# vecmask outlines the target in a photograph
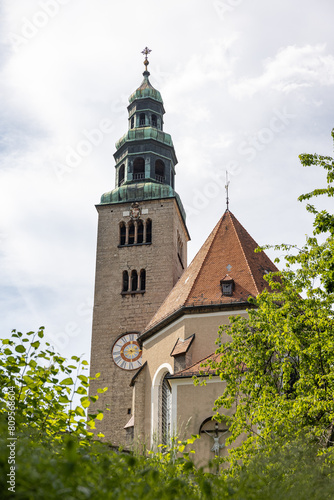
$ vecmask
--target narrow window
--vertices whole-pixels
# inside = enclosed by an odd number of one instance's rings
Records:
[[[123,292],[127,292],[129,287],[129,278],[128,271],[123,271],[123,279],[122,290]]]
[[[134,224],[131,220],[129,223],[128,229],[129,227],[129,238],[128,242],[130,245],[134,244],[135,238],[135,229]]]
[[[131,291],[133,292],[137,291],[138,287],[138,275],[136,270],[133,270],[131,274]]]
[[[174,190],[174,181],[175,183],[174,178],[174,173],[175,172],[171,171],[171,186]]]
[[[134,117],[132,117],[131,120],[131,125],[130,126],[132,130],[134,127]]]
[[[123,221],[120,225],[120,245],[125,245],[126,241],[126,227],[124,222]]]
[[[140,126],[145,126],[145,114],[143,113],[141,114],[140,115]]]
[[[230,296],[233,295],[234,282],[227,274],[220,282],[221,287],[222,291],[222,295],[226,296]]]
[[[139,180],[144,179],[145,175],[145,163],[144,158],[139,157],[134,160],[133,167],[133,179],[135,180]]]
[[[142,220],[138,220],[137,223],[137,242],[138,244],[142,244],[143,242],[144,229],[143,222]]]
[[[155,127],[156,129],[157,125],[157,116],[153,114],[152,115],[151,117],[152,127]]]
[[[122,164],[119,169],[119,173],[118,186],[120,186],[124,183],[125,171],[125,166],[126,165]]]
[[[161,438],[163,444],[168,445],[171,434],[171,389],[168,381],[165,376],[162,382],[161,395]]]
[[[141,291],[145,291],[146,289],[146,272],[143,268],[140,272],[140,289]]]
[[[149,218],[146,222],[146,243],[151,243],[152,241],[152,222]]]
[[[155,165],[155,179],[159,182],[161,183],[165,182],[165,165],[163,161],[161,160],[156,160]]]
[[[181,237],[178,231],[177,232],[177,248],[178,256],[180,263],[182,267],[182,269],[184,269],[183,262],[183,243],[181,239]]]

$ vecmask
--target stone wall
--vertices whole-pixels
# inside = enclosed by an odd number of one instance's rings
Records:
[[[91,376],[101,372],[100,378],[96,381],[92,381],[90,394],[94,395],[99,387],[108,387],[108,392],[100,395],[98,402],[89,409],[89,414],[98,409],[104,410],[108,406],[110,411],[105,411],[104,417],[97,430],[105,435],[106,439],[114,445],[126,444],[126,434],[124,427],[130,419],[132,410],[132,389],[129,384],[136,371],[124,371],[113,362],[111,350],[114,343],[121,335],[130,332],[140,332],[157,310],[182,273],[183,270],[177,254],[177,231],[181,236],[186,253],[187,235],[175,198],[139,202],[143,220],[152,219],[152,244],[119,246],[119,225],[122,221],[129,222],[130,203],[125,203],[96,206],[99,214],[93,325],[91,352]],[[141,269],[146,269],[146,293],[122,294],[122,274],[126,269],[130,274],[133,269],[139,273]],[[184,268],[187,265],[185,253]]]

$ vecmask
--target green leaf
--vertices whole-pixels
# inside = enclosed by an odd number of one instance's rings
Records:
[[[16,352],[21,353],[22,353],[26,352],[26,350],[24,346],[22,345],[17,345],[15,348]]]
[[[83,409],[79,406],[77,406],[75,410],[76,414],[80,416],[85,417],[86,415]]]
[[[69,398],[65,395],[62,395],[61,397],[60,395],[58,399],[60,403],[65,404],[69,403],[70,402]]]
[[[89,399],[88,397],[84,397],[80,399],[81,403],[84,408],[88,408],[90,405],[91,404]]]
[[[67,377],[69,378],[66,378],[60,382],[60,385],[73,385],[74,383],[71,377]]]

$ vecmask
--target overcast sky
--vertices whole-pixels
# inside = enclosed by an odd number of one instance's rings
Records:
[[[330,133],[333,126],[334,88],[334,0],[171,0],[164,2],[150,0],[115,2],[104,0],[2,0],[0,8],[1,63],[1,143],[1,253],[2,336],[14,329],[30,331],[44,324],[48,338],[63,355],[89,353],[94,283],[97,219],[96,207],[102,193],[114,188],[114,144],[127,130],[127,98],[140,85],[144,68],[142,51],[146,45],[152,50],[149,67],[151,83],[161,91],[166,110],[164,130],[172,135],[178,160],[176,186],[188,214],[188,226],[192,239],[188,247],[190,261],[225,210],[225,170],[230,172],[230,209],[259,244],[294,243],[302,245],[306,234],[312,232],[312,218],[297,199],[298,195],[324,185],[321,170],[301,168],[298,155],[305,152],[332,155],[333,147]]]

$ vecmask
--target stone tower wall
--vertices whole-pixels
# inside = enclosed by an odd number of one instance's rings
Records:
[[[90,392],[93,396],[98,388],[108,387],[108,392],[100,395],[98,402],[89,409],[89,413],[93,412],[94,408],[104,410],[107,406],[111,411],[104,411],[104,420],[97,424],[97,430],[105,435],[105,439],[116,445],[126,444],[126,433],[124,429],[132,414],[132,389],[129,384],[136,371],[122,370],[113,362],[111,350],[114,343],[124,333],[142,331],[175,284],[183,271],[178,255],[177,239],[179,234],[182,240],[184,252],[184,269],[187,264],[186,250],[188,236],[178,206],[174,198],[139,202],[143,220],[152,219],[152,243],[148,244],[119,247],[119,225],[121,221],[128,222],[130,217],[123,213],[129,213],[131,203],[110,204],[96,206],[99,214],[93,325],[91,352],[91,376],[101,372],[100,378],[92,383]],[[122,294],[122,272],[135,270],[139,273],[141,269],[146,269],[146,293]]]

